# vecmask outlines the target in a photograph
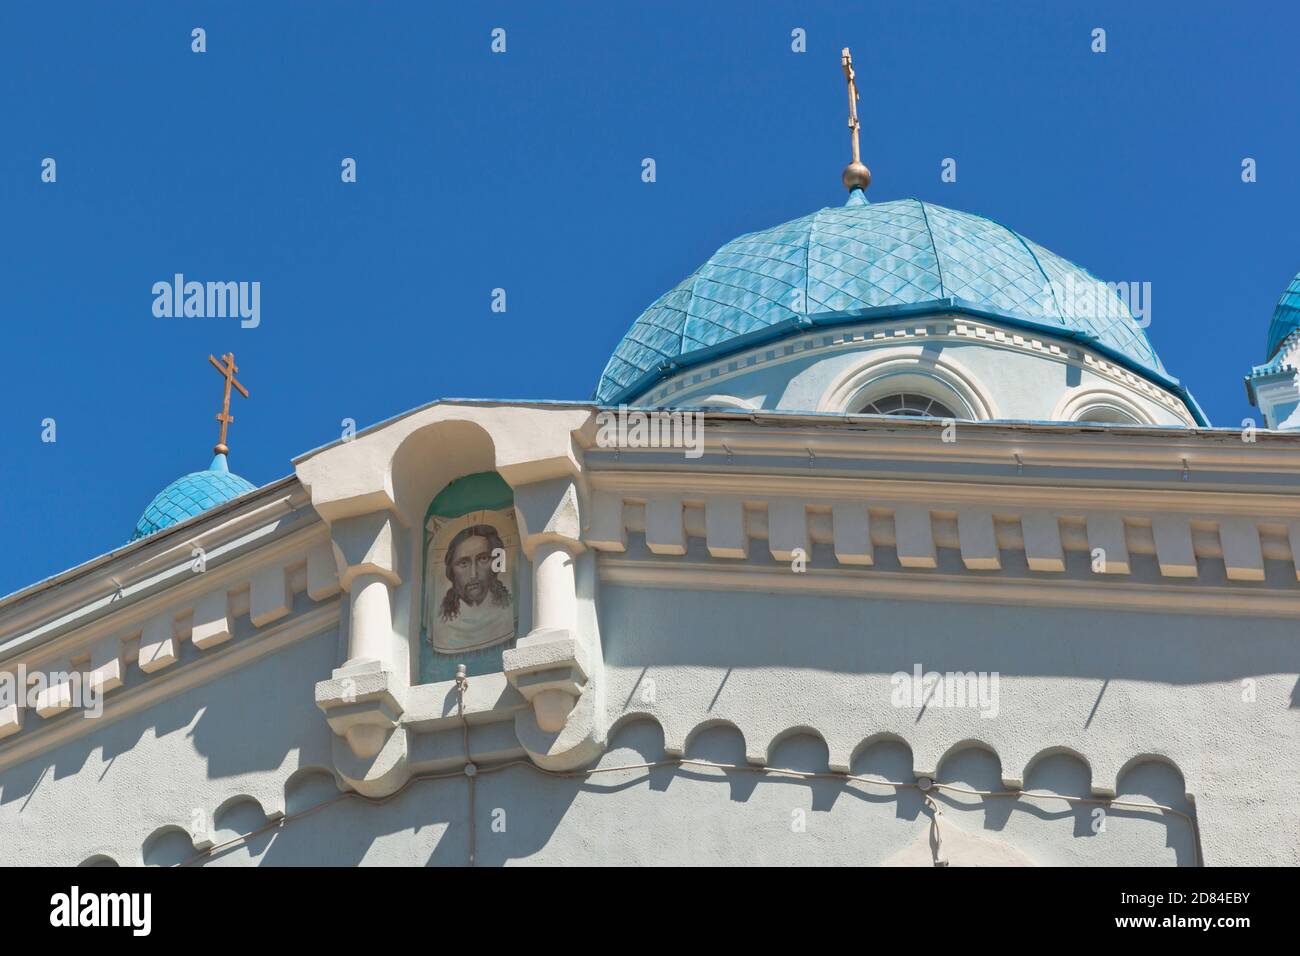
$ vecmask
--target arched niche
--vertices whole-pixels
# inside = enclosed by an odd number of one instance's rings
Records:
[[[512,487],[495,471],[484,471],[455,478],[444,486],[428,504],[414,536],[420,547],[415,566],[418,572],[413,588],[419,595],[412,629],[418,636],[417,684],[454,679],[459,665],[464,665],[469,676],[501,672],[503,651],[514,646],[520,633],[520,594],[527,586]]]

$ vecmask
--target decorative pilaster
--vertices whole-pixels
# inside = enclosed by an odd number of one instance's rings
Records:
[[[316,684],[316,703],[326,715],[332,730],[345,740],[355,762],[343,754],[345,761],[356,766],[350,772],[371,778],[374,760],[386,749],[404,710],[402,703],[406,681],[399,676],[404,658],[399,636],[394,633],[392,611],[392,588],[401,583],[398,567],[397,530],[392,513],[385,511],[335,520],[331,527],[334,556],[338,565],[338,586],[349,593],[348,660],[327,680]]]
[[[603,729],[603,715],[595,689],[601,657],[597,640],[580,626],[576,565],[583,553],[578,489],[571,478],[558,478],[514,488],[517,514],[520,520],[521,544],[534,567],[533,628],[504,654],[505,676],[532,706],[516,716],[516,729],[521,743],[537,764],[553,769],[576,767],[598,755]]]
[[[348,664],[369,660],[393,665],[397,662],[392,653],[395,647],[392,619],[392,588],[402,582],[398,572],[397,532],[392,514],[386,511],[336,520],[330,528],[339,574],[339,586],[349,593],[351,603]]]

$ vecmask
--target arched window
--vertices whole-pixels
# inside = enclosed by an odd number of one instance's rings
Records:
[[[1151,425],[1155,423],[1152,417],[1135,398],[1111,387],[1090,387],[1071,390],[1061,398],[1053,412],[1051,421],[1102,424]]]
[[[1119,408],[1109,405],[1094,405],[1083,411],[1076,420],[1082,423],[1132,424],[1141,424],[1134,416]]]
[[[897,355],[892,349],[878,355],[867,354],[843,370],[831,383],[818,401],[817,411],[844,414],[861,414],[977,421],[991,420],[998,417],[990,395],[971,374],[947,357],[925,362],[915,355]]]
[[[706,410],[751,412],[757,409],[759,403],[728,395],[712,394],[700,399],[685,399],[681,404],[688,407],[696,407]]]
[[[891,416],[924,417],[954,419],[958,417],[948,406],[936,399],[918,393],[900,392],[886,395],[868,402],[858,412],[862,414],[874,414]]]

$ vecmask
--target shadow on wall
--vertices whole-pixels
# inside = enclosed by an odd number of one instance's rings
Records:
[[[23,800],[23,812],[49,812],[40,806],[42,787],[84,774],[79,794],[60,794],[57,799],[68,806],[84,806],[86,800],[102,801],[104,788],[121,805],[138,805],[149,796],[147,791],[127,793],[117,787],[135,787],[119,764],[123,757],[148,761],[153,772],[165,774],[181,760],[196,756],[210,781],[279,770],[292,752],[306,750],[305,763],[329,756],[329,732],[312,700],[314,681],[328,677],[337,657],[337,633],[334,629],[313,636],[121,719],[112,720],[114,702],[152,679],[133,665],[126,669],[124,686],[107,698],[105,719],[88,721],[90,732],[0,773],[0,806]],[[236,621],[234,639],[218,649],[201,652],[188,641],[178,642],[180,659],[173,669],[233,649],[254,633],[247,616]],[[31,730],[43,729],[46,724],[87,720],[80,711],[72,711],[45,721],[30,713]],[[295,598],[294,614],[314,606],[304,593]]]
[[[928,838],[931,817],[920,791],[907,785],[914,779],[912,754],[904,742],[886,737],[871,742],[856,754],[850,772],[876,784],[829,774],[826,743],[812,733],[794,733],[773,747],[771,768],[828,775],[809,780],[746,767],[744,739],[736,728],[720,724],[696,732],[688,747],[688,759],[733,766],[665,765],[662,731],[652,719],[636,719],[616,727],[609,750],[586,775],[547,775],[525,764],[480,772],[474,787],[476,864],[499,865],[521,861],[554,864],[876,864],[902,858],[905,850]],[[253,799],[232,799],[216,816],[214,842],[240,841],[200,861],[207,865],[465,865],[468,860],[469,783],[463,776],[415,780],[392,798],[372,802],[338,791],[328,771],[313,769],[295,773],[286,789],[286,818],[273,825]],[[1192,865],[1195,859],[1192,830],[1183,819],[1155,810],[1106,809],[1100,828],[1092,806],[1029,797],[986,796],[938,791],[949,846],[961,846],[960,833],[974,834],[984,846],[1003,846],[1007,856],[1042,865]],[[1000,764],[995,753],[974,744],[949,754],[939,767],[939,784],[1002,793]],[[1087,765],[1069,753],[1048,753],[1032,762],[1026,790],[1088,798],[1090,782]],[[1190,812],[1175,768],[1147,761],[1130,767],[1121,777],[1124,799],[1162,803]],[[146,841],[143,858],[152,865],[172,865],[195,857],[193,844],[181,827],[163,827]]]
[[[1233,633],[1231,651],[1225,650],[1225,634],[1232,620],[1201,615],[1158,615],[1091,608],[1081,612],[1052,607],[917,602],[822,595],[661,590],[605,583],[598,595],[606,665],[623,668],[712,667],[721,671],[763,668],[814,670],[849,676],[909,672],[918,661],[926,670],[999,672],[1003,677],[1040,676],[1138,680],[1179,686],[1276,674],[1294,676],[1297,670],[1293,650],[1294,622],[1259,617]],[[750,542],[751,562],[789,571],[789,565],[772,561],[763,542]],[[825,545],[815,545],[809,567],[835,567],[834,555]],[[935,570],[910,569],[914,575],[944,576],[943,560],[962,560],[940,548],[941,566]],[[876,548],[877,570],[889,570],[893,549]],[[653,557],[660,561],[707,560],[707,551],[678,558]],[[1064,579],[1041,571],[1037,578]],[[1088,556],[1069,552],[1067,561]],[[1003,552],[1004,565],[1016,555]],[[691,538],[690,549],[704,544]]]
[[[337,655],[337,633],[329,631],[304,639],[244,667],[187,690],[142,711],[114,719],[110,709],[101,720],[88,720],[75,711],[54,720],[84,722],[89,732],[0,773],[0,827],[7,835],[2,846],[6,861],[17,864],[52,860],[48,848],[56,845],[61,853],[83,852],[99,862],[137,863],[142,838],[149,833],[145,848],[154,862],[187,860],[194,852],[189,836],[196,812],[213,813],[233,796],[245,794],[275,812],[283,798],[285,777],[301,764],[319,765],[330,761],[331,734],[312,701],[312,679],[328,675]],[[76,821],[76,845],[68,845],[68,821]]]
[[[1000,760],[992,750],[975,744],[947,755],[938,768],[937,783],[952,789],[938,789],[936,799],[961,814],[945,813],[945,820],[968,831],[977,821],[981,830],[1003,834],[1007,841],[1039,865],[1197,865],[1196,836],[1192,823],[1184,817],[1158,810],[1114,805],[1091,795],[1091,775],[1086,762],[1071,752],[1044,753],[1030,763],[1021,796],[976,795],[967,791],[995,794],[1006,793]],[[1129,766],[1120,776],[1116,802],[1161,804],[1191,818],[1195,808],[1186,800],[1184,779],[1174,766],[1155,758]]]

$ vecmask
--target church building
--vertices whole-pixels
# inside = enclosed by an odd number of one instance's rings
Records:
[[[293,458],[290,476],[258,488],[236,475],[229,407],[248,395],[233,354],[211,359],[225,383],[221,435],[210,465],[166,484],[115,549],[0,601],[0,862],[7,865],[601,865],[1168,866],[1300,864],[1300,441],[1300,276],[1283,295],[1246,388],[1264,421],[1215,429],[1153,347],[1122,291],[1009,227],[920,198],[867,199],[871,176],[858,154],[855,79],[845,50],[854,161],[843,171],[848,200],[733,239],[633,320],[603,369],[573,370],[596,384],[590,401],[435,401]]]

